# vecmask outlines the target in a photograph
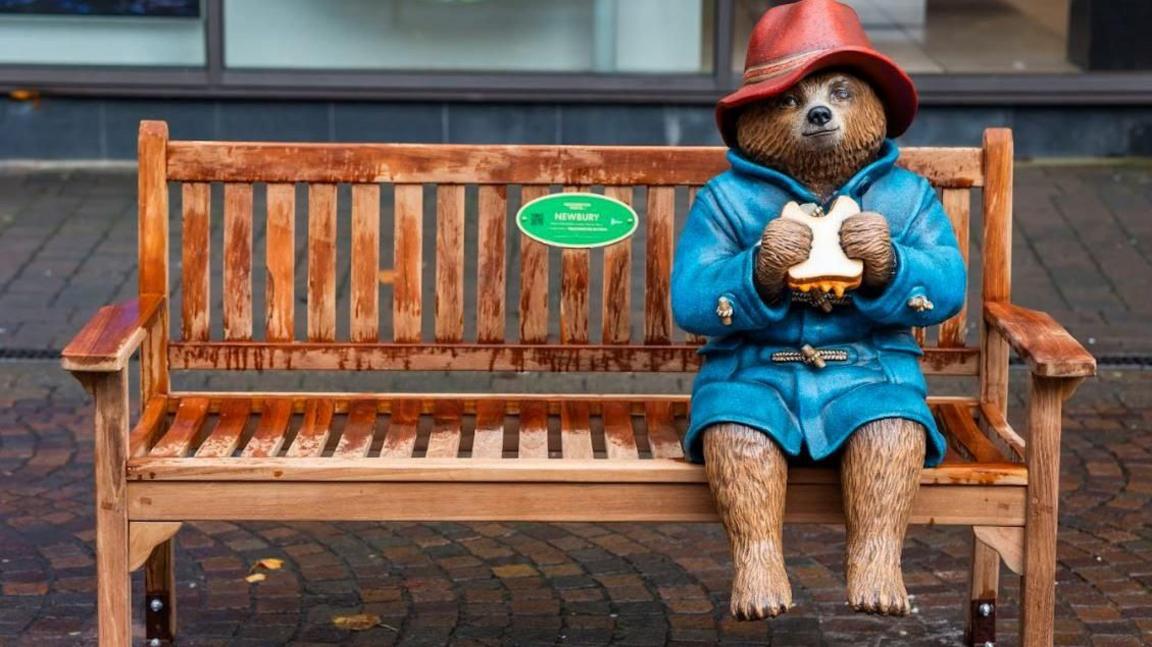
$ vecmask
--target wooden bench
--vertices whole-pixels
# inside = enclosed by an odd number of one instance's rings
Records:
[[[170,389],[169,373],[183,370],[455,371],[691,373],[698,367],[697,340],[675,329],[668,301],[675,228],[697,187],[727,167],[722,148],[297,144],[170,141],[163,122],[143,122],[139,142],[139,298],[101,309],[63,353],[63,362],[94,394],[99,635],[103,646],[130,643],[130,571],[145,568],[147,637],[168,640],[175,634],[172,537],[184,520],[470,520],[715,522],[716,517],[702,468],[683,461],[678,442],[690,410],[686,393],[631,395],[574,392],[547,394],[187,392]],[[1023,577],[1022,644],[1033,647],[1052,643],[1061,403],[1095,367],[1094,359],[1050,317],[1009,303],[1013,151],[1010,131],[989,130],[983,148],[905,149],[900,163],[932,179],[969,254],[971,190],[983,187],[982,299],[974,309],[980,346],[966,346],[967,311],[933,331],[919,331],[927,373],[964,377],[965,395],[930,398],[952,447],[943,466],[925,471],[912,522],[974,526],[970,636],[977,645],[993,639],[1000,560]],[[602,251],[548,249],[508,224],[519,202],[560,190],[601,190],[640,208],[641,233]],[[789,522],[828,523],[843,519],[835,469],[794,469],[786,508]],[[1010,348],[1026,361],[1031,373],[1027,432],[1019,435],[1006,421]],[[179,183],[182,209],[179,276],[170,281],[169,183]],[[381,299],[381,226],[394,230],[391,303]],[[129,360],[139,350],[141,405],[138,419],[129,412]],[[266,218],[265,251],[253,248],[254,218]],[[223,263],[221,299],[214,301],[210,268]],[[223,250],[211,249],[212,220],[222,218]],[[350,258],[337,253],[337,231],[351,231]],[[222,183],[223,213],[213,213],[211,184]],[[307,252],[296,258],[295,228],[307,229]],[[338,217],[338,195],[350,195],[350,220]],[[297,223],[296,190],[307,193],[306,216]],[[266,276],[264,295],[253,298],[253,277]],[[179,315],[178,338],[169,339],[169,315]],[[424,209],[434,210],[435,227],[424,232]],[[434,258],[424,258],[425,237],[436,240]],[[253,214],[254,194],[263,195],[267,210]],[[296,277],[302,278],[306,299],[296,297]],[[338,296],[338,278],[347,275],[347,290]],[[179,308],[168,300],[179,285]]]

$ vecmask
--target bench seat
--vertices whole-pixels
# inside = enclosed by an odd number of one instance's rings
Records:
[[[153,398],[131,435],[128,467],[130,519],[247,519],[465,520],[482,519],[580,521],[634,520],[695,521],[716,519],[703,468],[684,461],[679,443],[690,411],[687,396],[525,395],[236,394],[200,393]],[[922,493],[913,512],[913,522],[943,524],[1022,523],[1027,470],[1006,441],[1000,448],[978,429],[984,418],[975,402],[937,397],[929,402],[952,445],[944,464],[922,472]],[[833,522],[842,519],[838,475],[833,467],[795,467],[790,474],[790,521]],[[184,481],[204,481],[201,488],[173,487]],[[471,485],[464,493],[450,487],[463,481]],[[957,497],[956,486],[967,486],[966,495]],[[410,496],[412,505],[398,505]]]

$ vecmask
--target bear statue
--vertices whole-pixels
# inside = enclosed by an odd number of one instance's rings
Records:
[[[731,167],[700,190],[678,241],[672,273],[672,310],[680,327],[709,339],[700,352],[705,358],[693,386],[690,425],[684,437],[685,455],[703,465],[734,556],[731,613],[744,620],[774,617],[792,607],[792,593],[783,562],[782,527],[789,463],[837,462],[841,475],[846,531],[847,602],[860,612],[902,616],[910,611],[901,571],[902,544],[922,468],[940,463],[947,447],[927,406],[926,389],[912,328],[939,324],[962,309],[966,284],[965,267],[950,221],[928,180],[896,166],[899,151],[892,139],[907,130],[918,108],[914,83],[894,62],[873,49],[853,9],[834,0],[803,0],[769,9],[753,31],[742,88],[718,103],[717,118]],[[795,289],[788,271],[810,258],[814,230],[798,219],[780,217],[787,206],[820,217],[844,197],[860,206],[839,225],[838,244],[862,270],[850,290]]]

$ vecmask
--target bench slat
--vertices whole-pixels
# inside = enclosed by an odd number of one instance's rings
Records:
[[[129,436],[130,455],[134,457],[143,456],[147,454],[151,445],[158,434],[163,432],[168,410],[168,400],[162,396],[155,396],[149,400],[136,424]]]
[[[477,242],[478,247],[476,300],[477,316],[477,342],[482,343],[499,343],[505,340],[506,267],[507,213],[507,188],[503,186],[481,186],[478,190],[478,204],[479,216]]]
[[[688,193],[688,204],[689,212],[694,205],[701,186],[690,186]],[[686,337],[687,343],[699,345],[703,345],[707,340],[704,336],[688,333],[687,332]]]
[[[435,308],[435,339],[440,342],[459,342],[463,340],[464,257],[465,187],[461,185],[443,184],[437,187],[436,204],[437,217],[436,226]]]
[[[347,415],[342,435],[334,451],[334,456],[341,457],[363,457],[368,455],[375,432],[377,413],[376,403],[372,401],[358,401],[352,404]]]
[[[186,398],[180,401],[175,417],[170,428],[151,450],[150,455],[157,457],[182,457],[186,455],[191,443],[199,432],[206,418],[209,408],[209,400],[205,398]]]
[[[395,246],[394,256],[395,278],[393,289],[393,315],[394,341],[409,343],[419,342],[421,338],[422,296],[422,243],[423,187],[419,185],[396,185],[394,189],[395,232],[394,236]]]
[[[590,421],[590,411],[587,403],[575,401],[566,401],[561,403],[561,447],[563,459],[589,460],[594,458]]]
[[[308,193],[308,231],[307,328],[309,341],[331,341],[335,340],[336,316],[336,248],[337,224],[336,220],[337,198],[336,186],[332,184],[311,184]]]
[[[656,186],[648,188],[647,221],[645,303],[645,344],[667,344],[671,341],[672,319],[670,296],[670,278],[674,243],[673,232],[675,201],[675,191],[673,187]]]
[[[958,442],[971,456],[974,461],[980,463],[1007,462],[1007,458],[997,449],[978,427],[971,411],[966,407],[950,403],[937,406],[937,413],[948,436]]]
[[[380,186],[375,184],[357,184],[352,187],[352,213],[350,287],[350,338],[354,343],[379,342],[379,317],[380,225]]]
[[[292,341],[294,336],[295,283],[294,279],[296,254],[294,229],[295,211],[295,186],[291,184],[269,184],[266,189],[267,206],[266,251],[267,284],[266,289],[266,336],[269,341]]]
[[[253,202],[252,186],[248,184],[227,183],[224,188],[224,221],[223,244],[224,248],[223,285],[223,323],[225,340],[232,341],[250,340],[252,336],[252,224]]]
[[[265,403],[257,428],[242,451],[240,456],[253,458],[277,456],[284,442],[288,427],[293,411],[291,401],[279,400],[272,400]]]
[[[631,331],[631,256],[632,238],[630,237],[605,248],[602,298],[602,343],[607,344],[626,344],[630,341]],[[633,201],[633,188],[625,186],[611,186],[605,188],[605,195],[630,205]]]
[[[462,417],[462,409],[459,401],[443,400],[435,402],[433,416],[433,427],[429,437],[427,450],[425,455],[429,458],[454,458],[458,456],[461,439]]]
[[[561,343],[572,344],[588,343],[588,335],[589,315],[589,279],[591,254],[590,249],[564,248],[561,253],[560,337]],[[587,192],[588,187],[578,186],[564,187],[564,192],[569,193]]]
[[[411,400],[402,400],[393,402],[386,435],[380,453],[380,458],[408,458],[412,457],[417,434],[417,428],[421,411],[420,401]]]
[[[670,402],[647,402],[645,406],[645,415],[647,434],[651,451],[654,458],[683,458],[683,453],[679,437],[676,431],[673,411]]]
[[[607,457],[613,460],[635,460],[639,458],[638,450],[633,429],[631,408],[628,403],[620,402],[605,402],[602,408],[602,418],[605,435],[605,441]]]
[[[193,341],[208,341],[210,328],[210,276],[209,269],[210,249],[210,185],[206,183],[189,183],[182,186],[183,227],[182,234],[182,339]]]
[[[487,458],[501,458],[503,454],[504,442],[504,430],[506,411],[506,403],[501,400],[491,400],[477,403],[476,410],[476,423],[473,440],[471,456],[478,459]]]
[[[968,267],[970,242],[970,223],[971,191],[964,189],[945,189],[942,193],[942,203],[952,223],[960,250],[966,266]],[[964,345],[967,319],[967,299],[959,313],[942,324],[939,330],[939,346],[946,348],[962,347]]]
[[[548,270],[548,247],[521,232],[520,241],[521,270],[520,275],[520,340],[525,343],[542,343],[548,340],[549,305],[548,300],[549,283]],[[546,195],[550,192],[548,186],[523,186],[522,191],[522,205]]]
[[[321,457],[331,432],[332,420],[335,408],[333,401],[327,399],[309,400],[305,406],[302,424],[287,452],[287,457]]]
[[[218,420],[215,428],[211,433],[201,444],[194,455],[199,458],[227,457],[232,456],[238,445],[249,418],[251,406],[250,400],[238,399],[222,403],[220,408]]]
[[[518,457],[524,459],[549,459],[548,440],[548,403],[536,401],[525,401],[520,403],[519,418],[519,434]]]

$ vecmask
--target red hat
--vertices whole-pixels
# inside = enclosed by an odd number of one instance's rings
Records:
[[[836,67],[848,67],[871,83],[885,106],[889,136],[898,137],[910,126],[918,108],[918,95],[912,80],[895,62],[874,49],[853,9],[835,0],[801,0],[794,3],[771,8],[762,17],[751,34],[742,87],[719,101],[717,108],[717,121],[724,140],[730,146],[736,146],[735,123],[739,107],[780,94],[813,72]]]

